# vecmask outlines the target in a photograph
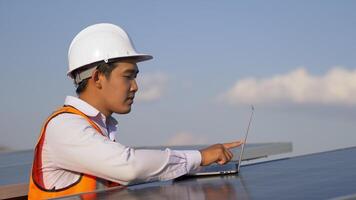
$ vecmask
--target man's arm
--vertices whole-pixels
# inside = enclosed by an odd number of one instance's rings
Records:
[[[201,163],[201,159],[199,151],[175,151],[168,149],[163,151],[159,150],[137,150],[111,141],[97,132],[85,119],[77,115],[71,114],[62,114],[51,120],[48,125],[46,133],[45,144],[50,152],[52,161],[60,168],[77,172],[89,174],[108,180],[125,184],[138,181],[143,182],[147,181],[172,179],[182,175],[198,167]]]
[[[53,161],[61,168],[69,170],[93,175],[104,179],[109,180],[123,184],[128,184],[132,182],[143,182],[157,180],[165,180],[172,179],[185,174],[201,165],[206,165],[215,162],[224,163],[231,159],[232,155],[224,145],[217,145],[201,150],[201,154],[197,151],[175,151],[168,149],[163,151],[159,150],[138,150],[113,142],[99,134],[86,120],[77,115],[69,114],[62,114],[51,120],[48,126],[45,140],[51,153]]]

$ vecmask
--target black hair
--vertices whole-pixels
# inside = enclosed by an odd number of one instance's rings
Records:
[[[77,95],[81,94],[86,88],[88,83],[89,78],[83,80],[78,84],[76,84],[76,91]]]
[[[116,68],[117,65],[114,63],[107,63],[103,62],[99,64],[98,64],[96,68],[97,69],[99,73],[103,74],[107,79],[109,79],[112,71]],[[88,80],[91,78],[89,76],[89,78],[82,80],[80,83],[76,84],[76,91],[77,95],[81,94],[86,88],[88,84]],[[81,71],[77,70],[79,71],[74,71],[73,74],[75,74],[76,77]]]

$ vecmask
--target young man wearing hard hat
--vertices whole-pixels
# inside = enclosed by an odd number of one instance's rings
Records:
[[[126,32],[118,26],[111,24],[95,24],[84,29],[74,38],[69,48],[69,70],[67,75],[73,77],[78,97],[67,96],[63,106],[53,113],[45,122],[35,149],[34,159],[29,188],[29,199],[43,199],[57,197],[84,192],[89,192],[100,188],[118,185],[125,185],[135,182],[141,182],[172,179],[185,174],[202,166],[214,163],[224,164],[232,159],[232,152],[228,149],[241,145],[240,141],[222,144],[217,144],[198,151],[154,150],[135,149],[124,145],[115,140],[117,129],[117,121],[110,115],[114,113],[123,114],[129,113],[138,87],[135,79],[138,73],[137,63],[143,61],[152,59],[152,56],[136,52]]]

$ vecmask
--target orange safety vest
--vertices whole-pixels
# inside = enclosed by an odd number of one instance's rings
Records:
[[[106,137],[102,132],[100,128],[87,116],[83,113],[75,108],[70,106],[63,106],[52,114],[46,121],[43,126],[34,152],[34,158],[30,180],[29,184],[29,188],[28,199],[45,199],[58,197],[80,193],[86,192],[90,192],[96,190],[97,181],[95,176],[90,175],[86,174],[81,174],[79,180],[72,184],[64,188],[58,189],[45,189],[44,185],[42,169],[42,149],[44,141],[45,136],[46,128],[50,120],[59,115],[65,113],[70,113],[79,115],[86,119],[90,123],[92,127],[96,129],[98,132]],[[90,199],[95,198],[95,194],[85,194],[80,197],[86,199]],[[107,184],[104,184],[108,187],[112,187],[117,186],[120,184],[107,181]]]

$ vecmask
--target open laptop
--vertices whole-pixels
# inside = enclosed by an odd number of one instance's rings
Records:
[[[199,170],[188,174],[188,176],[194,176],[209,175],[213,175],[228,174],[239,173],[242,160],[244,152],[244,150],[248,135],[252,119],[254,112],[254,107],[252,104],[251,109],[251,113],[250,117],[245,136],[244,141],[243,145],[242,143],[239,159],[237,163],[235,162],[230,162],[224,165],[214,164],[208,166],[200,167]]]

